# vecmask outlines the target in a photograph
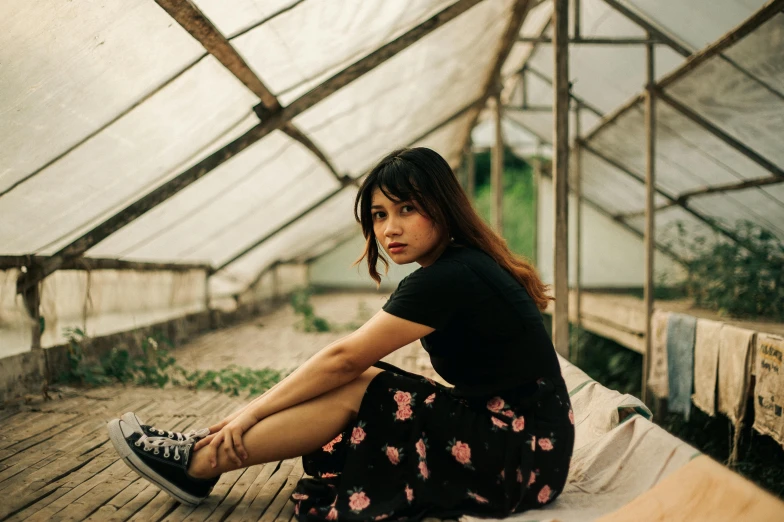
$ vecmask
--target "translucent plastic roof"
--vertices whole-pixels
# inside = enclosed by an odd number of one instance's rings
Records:
[[[656,171],[657,239],[688,259],[690,253],[679,247],[677,222],[681,223],[685,241],[701,236],[709,240],[728,239],[728,234],[741,219],[766,227],[784,241],[784,154],[780,136],[784,135],[784,70],[781,59],[784,48],[784,15],[771,2],[727,0],[706,3],[647,0],[625,0],[618,2],[650,26],[639,25],[603,0],[581,0],[581,37],[643,39],[650,27],[670,37],[679,48],[657,43],[655,51],[655,72],[662,91],[673,103],[661,98],[656,101]],[[581,150],[583,196],[642,233],[644,227],[645,129],[642,96],[645,79],[645,45],[574,44],[570,45],[570,77],[573,95],[570,124],[570,139],[575,139],[575,115],[579,109],[585,147]],[[504,98],[509,106],[505,117],[545,143],[552,142],[553,64],[552,44],[517,43],[528,50],[520,63],[506,66]],[[743,36],[690,66],[691,58],[739,27]],[[549,19],[544,17],[523,32],[526,37],[550,36]],[[749,180],[765,180],[762,186],[723,188]],[[715,186],[716,192],[691,195]],[[677,202],[681,196],[689,197],[683,206]]]
[[[57,3],[10,0],[0,3],[0,115],[0,255],[54,255],[128,207],[217,152],[224,154],[219,165],[87,249],[86,256],[151,262],[206,263],[221,270],[209,279],[216,294],[239,293],[273,262],[306,259],[335,247],[357,231],[352,208],[355,184],[382,155],[400,146],[427,145],[440,152],[456,168],[495,71],[501,66],[507,110],[503,126],[507,141],[520,155],[548,152],[552,134],[552,45],[517,41],[511,48],[504,41],[516,8],[530,7],[518,33],[526,37],[548,36],[552,3],[509,0],[194,0],[194,4],[214,27],[213,35],[235,51],[267,91],[261,102],[273,98],[283,108],[305,97],[314,96],[306,108],[235,155],[226,146],[260,127],[254,109],[260,97],[223,64],[220,52],[210,52],[191,34],[209,34],[204,28],[190,32],[155,2],[131,0],[118,5],[71,2]],[[672,240],[674,222],[683,218],[691,235],[710,233],[709,220],[728,227],[738,219],[754,220],[784,238],[784,185],[778,184],[693,196],[684,208],[670,202],[687,192],[780,174],[784,157],[779,136],[784,135],[784,15],[772,13],[755,29],[687,72],[679,72],[693,53],[714,42],[763,8],[763,0],[718,0],[708,3],[667,0],[615,0],[679,45],[656,45],[656,77],[666,82],[663,91],[769,163],[756,161],[667,103],[657,102],[657,206],[659,240]],[[637,98],[645,82],[643,46],[571,45],[571,80],[589,150],[583,152],[584,196],[641,231],[644,194],[643,106]],[[582,37],[645,38],[647,30],[602,0],[581,0]],[[329,78],[348,74],[356,63],[361,74],[326,96],[318,91]],[[492,125],[481,121],[472,135],[476,147],[492,141]],[[410,40],[411,44],[393,55],[374,58],[386,45]],[[448,20],[431,32],[411,38],[412,31]],[[195,14],[189,1],[163,1]]]

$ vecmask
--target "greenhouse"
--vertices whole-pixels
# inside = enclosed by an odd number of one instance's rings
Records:
[[[555,298],[543,314],[574,409],[575,443],[566,486],[553,503],[509,516],[515,521],[782,520],[784,506],[784,0],[431,0],[384,2],[377,0],[149,0],[82,2],[8,0],[0,5],[0,114],[0,423],[0,520],[297,520],[299,505],[289,497],[306,473],[302,458],[283,459],[222,474],[207,500],[196,507],[181,503],[127,469],[107,437],[106,422],[130,410],[157,425],[187,432],[215,424],[374,316],[418,264],[391,264],[377,286],[364,262],[354,265],[367,245],[354,211],[358,189],[379,160],[397,148],[428,147],[444,158],[477,211],[515,253],[529,258]],[[418,340],[382,360],[446,385]]]

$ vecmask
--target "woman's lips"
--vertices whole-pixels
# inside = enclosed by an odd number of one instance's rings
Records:
[[[393,254],[402,252],[403,250],[407,245],[402,244],[398,244],[398,245],[389,248],[390,253],[394,253]]]

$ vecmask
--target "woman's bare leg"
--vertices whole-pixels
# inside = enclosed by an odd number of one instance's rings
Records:
[[[263,419],[242,435],[243,443],[248,455],[243,467],[290,458],[307,454],[320,448],[339,434],[351,420],[355,419],[366,389],[372,378],[383,370],[371,367],[356,379],[342,386],[315,398],[267,417]],[[230,461],[223,451],[218,451],[216,468],[212,468],[209,463],[207,453],[201,449],[193,453],[188,472],[191,476],[199,478],[210,478],[238,468],[236,464]]]

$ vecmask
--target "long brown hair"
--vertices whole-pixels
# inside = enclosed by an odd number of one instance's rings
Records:
[[[374,231],[371,209],[373,191],[378,187],[392,202],[414,201],[421,207],[425,214],[437,224],[443,226],[457,245],[470,246],[484,251],[523,285],[540,310],[544,310],[553,298],[548,295],[549,286],[542,282],[536,270],[528,260],[510,251],[504,239],[490,228],[476,212],[447,162],[436,152],[427,147],[394,150],[379,162],[366,177],[359,190],[355,202],[355,218],[361,226],[366,242],[365,252],[353,263],[357,266],[366,256],[370,277],[380,285],[381,278],[376,266],[379,260],[385,265],[385,273],[389,266],[388,260],[380,254]]]

